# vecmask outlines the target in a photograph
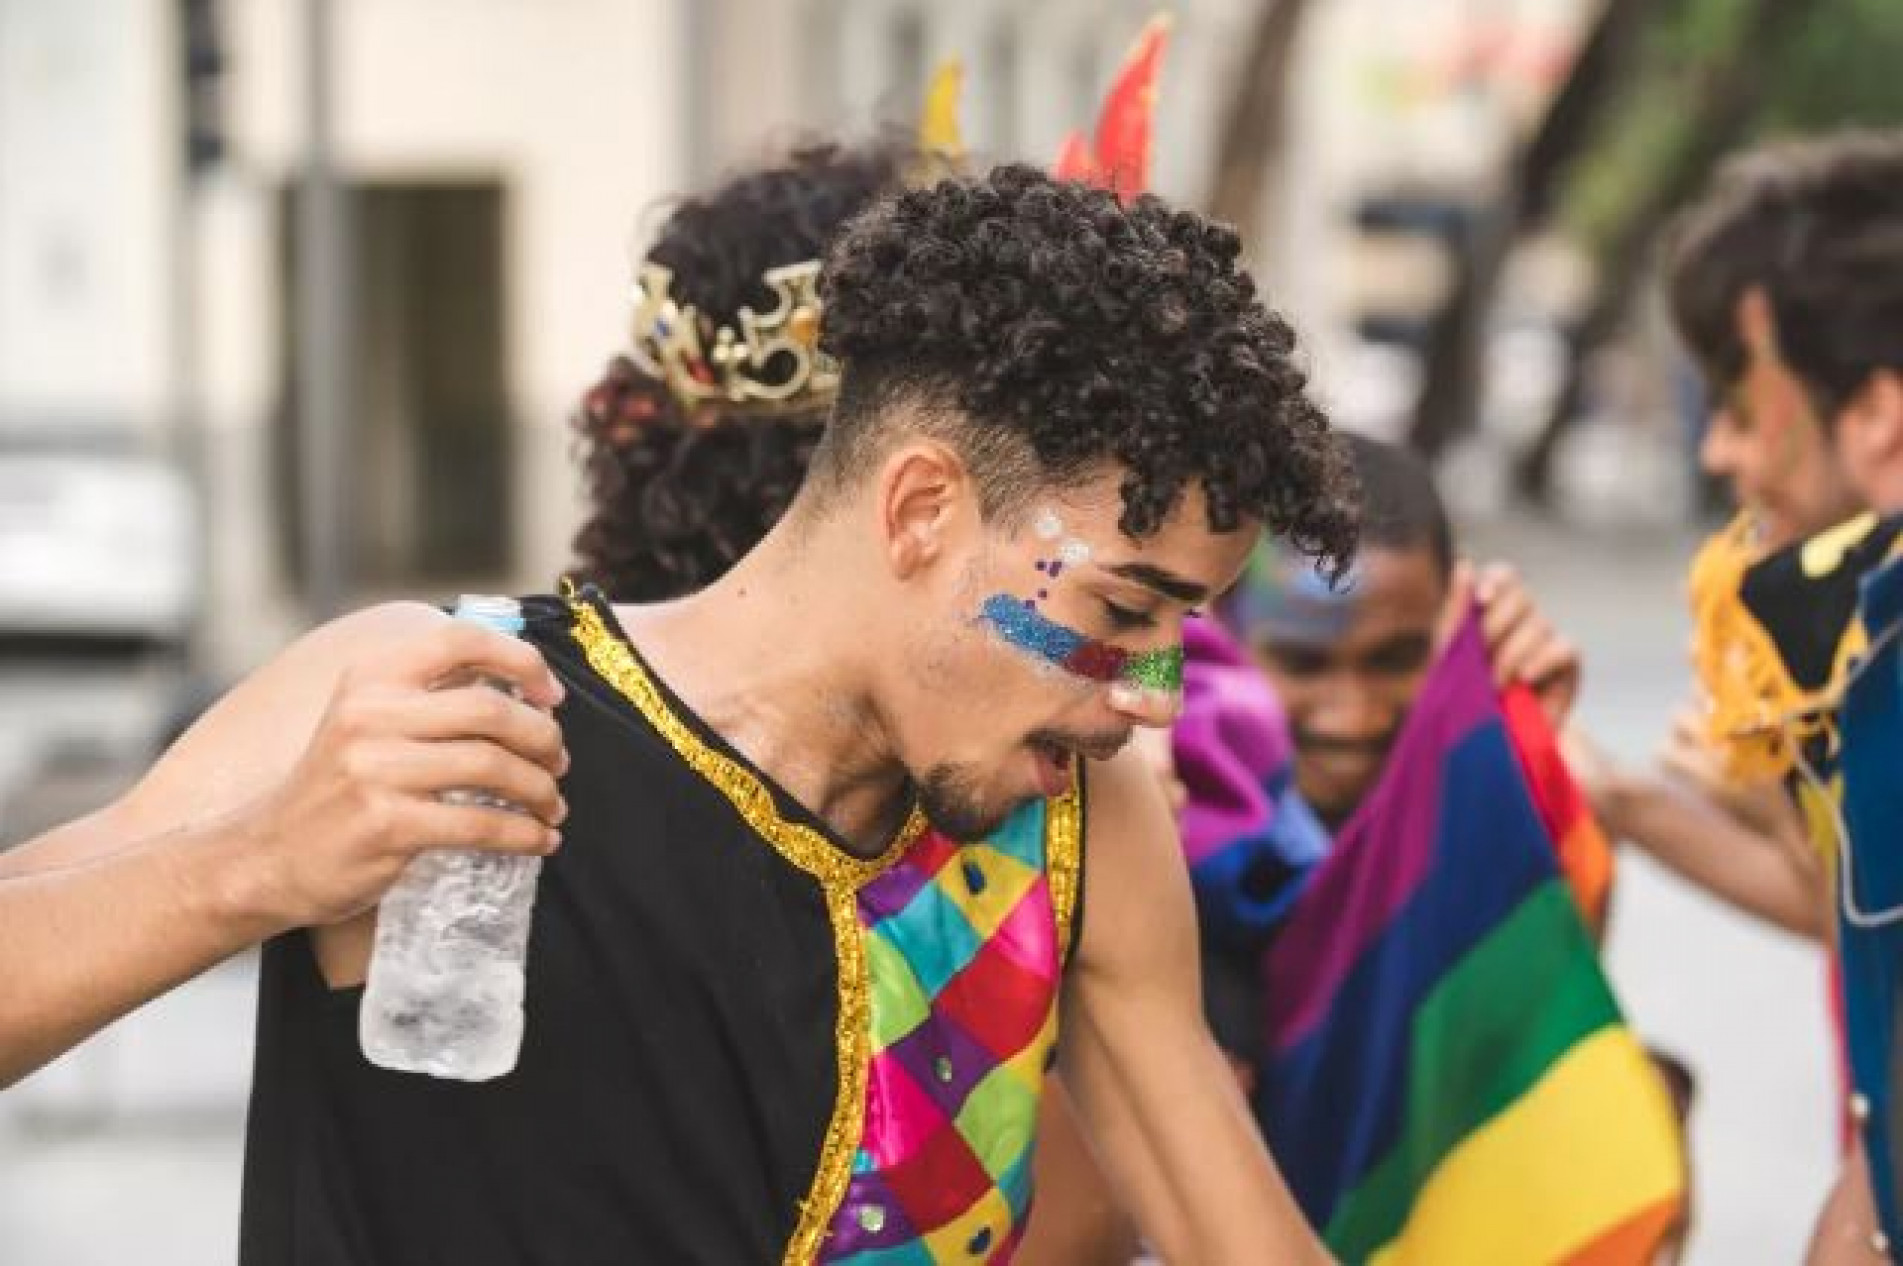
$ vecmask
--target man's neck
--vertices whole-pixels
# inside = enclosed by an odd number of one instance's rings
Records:
[[[705,723],[835,831],[856,854],[881,852],[909,811],[909,785],[873,699],[864,610],[850,610],[815,559],[826,552],[814,541],[797,541],[784,523],[725,576],[698,594],[662,605],[622,608],[617,612],[645,659],[673,692]]]
[[[1903,515],[1903,471],[1899,471],[1879,489],[1878,494],[1872,498],[1871,510],[1880,519],[1889,520]]]

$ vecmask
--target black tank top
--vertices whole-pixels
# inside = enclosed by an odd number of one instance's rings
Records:
[[[934,866],[950,891],[960,850],[913,823],[882,860],[853,859],[823,825],[703,725],[643,667],[603,601],[526,599],[527,633],[568,688],[559,715],[571,757],[563,848],[542,869],[529,950],[524,1038],[517,1069],[492,1083],[467,1084],[381,1070],[363,1059],[356,1039],[361,988],[329,990],[303,933],[279,937],[265,947],[244,1178],[241,1254],[243,1266],[511,1266],[843,1260],[849,1239],[868,1252],[910,1225],[890,1184],[867,1196],[878,1113],[896,1117],[882,1079],[903,1064],[938,1069],[922,1078],[959,1120],[980,1115],[980,1092],[945,1070],[979,1062],[968,1032],[941,1036],[931,993],[922,1022],[880,1006],[900,972],[866,893],[892,894],[905,874]],[[1081,794],[1036,809],[1038,885],[1020,901],[1012,926],[1046,923],[1062,954],[1071,942],[1081,878]],[[981,977],[984,937],[961,972],[964,1002],[990,991],[1023,1012],[1026,1035],[980,1034],[996,1063],[1041,1058],[1055,1031],[1055,989],[1009,962]],[[1012,1168],[997,1143],[1036,1109],[1034,1097],[988,1113],[985,1211],[1008,1207],[1012,1217],[973,1234],[989,1248],[1014,1239],[1028,1204],[1028,1153]],[[907,1161],[941,1206],[948,1181],[972,1182],[970,1168]],[[976,891],[1004,865],[973,876],[961,881]]]

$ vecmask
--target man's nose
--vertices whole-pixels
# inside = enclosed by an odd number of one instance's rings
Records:
[[[1706,474],[1717,477],[1730,476],[1736,469],[1736,452],[1732,437],[1735,422],[1727,410],[1721,410],[1710,418],[1700,443],[1698,453],[1700,464]]]
[[[1183,697],[1181,690],[1141,686],[1128,682],[1117,682],[1110,687],[1109,696],[1112,710],[1135,725],[1150,728],[1168,728],[1181,716]]]
[[[1356,672],[1344,672],[1331,681],[1325,697],[1312,712],[1311,728],[1347,740],[1354,740],[1385,733],[1392,723],[1393,708],[1385,693],[1373,688]]]

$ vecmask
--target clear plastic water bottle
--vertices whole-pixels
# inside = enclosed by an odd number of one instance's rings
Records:
[[[381,902],[359,1024],[360,1047],[368,1060],[384,1068],[464,1081],[490,1080],[514,1069],[523,1030],[524,966],[541,858],[447,849],[419,853]],[[454,616],[519,637],[523,627],[519,604],[512,599],[466,595],[458,600]],[[514,808],[483,791],[446,791],[447,801]],[[515,694],[510,683],[479,677],[493,687]]]

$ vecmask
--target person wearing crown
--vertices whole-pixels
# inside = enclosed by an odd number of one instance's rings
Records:
[[[659,601],[693,592],[724,572],[780,518],[798,485],[831,405],[836,376],[809,379],[803,391],[780,397],[731,401],[712,395],[698,366],[708,343],[733,344],[742,309],[775,307],[774,280],[800,279],[799,305],[810,310],[815,298],[803,281],[833,235],[876,195],[937,171],[958,170],[967,160],[959,114],[964,67],[955,58],[940,64],[931,78],[915,137],[894,133],[860,144],[807,142],[675,207],[636,273],[632,348],[611,358],[603,377],[585,395],[574,419],[590,509],[574,543],[578,562],[569,575],[619,601]],[[1041,1108],[1035,1170],[1039,1198],[1018,1256],[1019,1262],[1119,1266],[1133,1257],[1137,1243],[1054,1080]],[[1170,23],[1162,18],[1147,25],[1104,101],[1096,141],[1067,137],[1054,170],[1067,178],[1107,184],[1113,171],[1135,188],[1147,184],[1153,92]],[[692,329],[684,342],[670,346],[663,333]]]
[[[630,347],[610,360],[602,377],[584,396],[573,418],[588,506],[575,542],[574,580],[594,584],[615,601],[661,601],[694,592],[721,575],[777,523],[793,499],[836,393],[837,375],[827,367],[811,372],[818,311],[814,283],[821,254],[846,222],[882,194],[901,188],[930,161],[929,151],[905,137],[889,137],[862,144],[806,143],[673,207],[636,275]],[[714,388],[709,348],[724,348],[723,363],[754,352],[739,332],[744,311],[760,340],[758,312],[788,311],[774,350],[759,344],[772,378],[738,380],[737,400]]]

